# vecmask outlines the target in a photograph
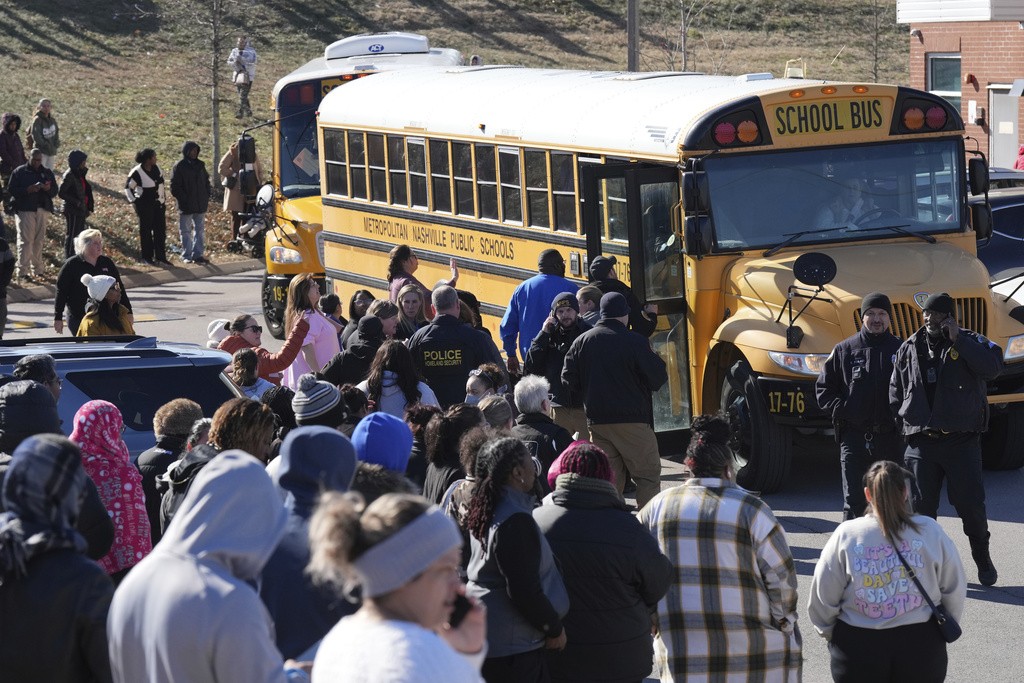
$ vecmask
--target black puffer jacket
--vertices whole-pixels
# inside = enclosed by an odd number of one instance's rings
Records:
[[[984,432],[987,428],[989,412],[986,382],[996,377],[1003,370],[1003,352],[999,346],[972,331],[961,329],[955,343],[943,345],[941,366],[938,370],[934,404],[930,406],[921,368],[920,357],[927,353],[927,331],[922,327],[902,345],[896,355],[895,367],[890,384],[890,404],[902,434],[909,436],[927,430],[937,430],[951,432]]]
[[[567,330],[559,324],[551,334],[542,329],[531,343],[525,359],[524,373],[544,376],[548,380],[555,405],[582,409],[583,405],[581,396],[570,397],[561,383],[561,375],[565,356],[575,339],[593,327],[579,316],[575,325]]]
[[[140,455],[135,464],[142,477],[142,482],[147,512],[150,521],[151,537],[154,546],[162,536],[160,524],[161,493],[157,490],[157,478],[166,473],[169,466],[184,455],[186,444],[186,437],[178,436],[163,436],[158,438],[157,442],[154,447],[145,451]]]
[[[644,314],[642,304],[628,285],[617,279],[606,279],[604,280],[596,280],[591,283],[605,294],[616,292],[621,294],[625,297],[630,309],[629,318],[629,330],[650,338],[657,326],[657,314]]]
[[[511,431],[512,435],[524,442],[533,455],[539,459],[544,469],[538,478],[546,494],[548,492],[547,479],[547,472],[553,462],[572,442],[572,435],[563,427],[557,424],[548,416],[538,413],[522,413],[516,418],[516,422]]]
[[[543,504],[533,511],[533,516],[557,558],[570,600],[570,611],[563,621],[567,638],[566,648],[562,652],[548,651],[548,661],[553,680],[594,681],[639,681],[651,671],[652,647],[650,614],[667,591],[673,574],[672,563],[661,552],[656,541],[629,512],[610,484],[601,480],[562,475],[557,489],[543,500]]]
[[[157,489],[162,495],[160,510],[160,524],[161,534],[165,533],[171,520],[184,499],[193,481],[203,467],[219,454],[219,450],[208,444],[201,444],[189,451],[179,464],[169,472],[167,481],[157,479]]]
[[[657,391],[667,380],[666,366],[663,360],[653,352],[647,339],[626,329],[622,323],[612,319],[602,319],[595,327],[575,340],[566,356],[561,380],[571,395],[580,395],[584,403],[588,420],[592,424],[653,423],[652,392]]]
[[[188,155],[190,150],[194,149],[199,151],[199,145],[192,141],[188,141],[183,144],[182,151],[182,159],[177,162],[172,169],[171,184],[171,192],[177,202],[180,213],[188,214],[199,214],[207,212],[211,191],[210,178],[204,163],[201,159],[191,159]]]
[[[900,339],[887,332],[875,335],[863,330],[837,344],[827,360],[816,382],[816,394],[819,407],[831,416],[837,427],[845,423],[861,428],[883,427],[892,432],[894,422],[888,399],[889,383],[893,368],[893,360],[902,343]]]

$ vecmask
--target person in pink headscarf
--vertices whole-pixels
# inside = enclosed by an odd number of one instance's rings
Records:
[[[98,561],[117,586],[131,568],[152,551],[150,527],[145,504],[141,475],[130,459],[128,448],[121,437],[124,427],[122,415],[114,404],[101,400],[93,400],[84,404],[75,415],[71,440],[81,448],[83,468],[95,484],[115,528],[114,542],[109,552]]]
[[[1020,145],[1018,151],[1018,155],[1015,162],[1014,167],[1015,170],[1024,170],[1024,145]]]

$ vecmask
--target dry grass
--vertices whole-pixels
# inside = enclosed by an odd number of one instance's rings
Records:
[[[51,97],[61,129],[63,154],[77,147],[90,154],[90,177],[97,194],[97,211],[89,222],[104,232],[113,257],[122,265],[140,268],[135,216],[120,191],[137,149],[153,146],[167,179],[184,140],[196,139],[213,174],[208,54],[202,47],[202,28],[173,9],[181,4],[210,5],[204,0],[64,0],[46,3],[0,0],[0,67],[5,75],[5,109],[20,113],[27,127],[37,99]],[[322,52],[323,46],[338,37],[362,31],[399,30],[425,33],[433,43],[480,55],[489,63],[511,63],[542,67],[624,69],[626,62],[625,3],[620,0],[380,0],[373,4],[355,0],[297,4],[283,0],[232,0],[245,14],[261,58],[251,97],[257,117],[269,117],[269,94],[275,80]],[[745,6],[713,1],[688,34],[690,70],[736,74],[767,70],[780,75],[786,58],[807,59],[810,77],[874,81],[874,45],[880,46],[879,82],[907,81],[907,42],[905,31],[895,25],[895,3],[876,0],[765,0]],[[645,0],[642,19],[641,64],[644,70],[680,69],[678,0]],[[227,258],[228,221],[216,200],[207,219],[208,247],[213,260]],[[223,92],[221,150],[242,130],[232,115],[234,91]],[[54,248],[47,255],[55,277],[64,219],[54,216],[48,235]],[[870,14],[876,6],[885,12],[884,30],[876,41]],[[169,244],[177,244],[176,211],[168,210]],[[265,130],[256,137],[264,160],[269,162],[269,135]]]

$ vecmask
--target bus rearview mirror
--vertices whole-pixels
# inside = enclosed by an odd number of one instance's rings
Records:
[[[971,211],[972,225],[975,232],[977,240],[985,240],[991,237],[993,225],[992,213],[990,205],[986,203],[971,204]]]
[[[989,170],[985,159],[978,157],[973,157],[968,160],[968,170],[970,190],[972,195],[980,195],[985,193],[989,186]]]
[[[686,253],[692,256],[701,256],[708,253],[711,247],[711,229],[709,217],[703,216],[698,216],[690,215],[685,218],[684,226],[685,240],[685,249]]]
[[[686,214],[706,212],[709,202],[706,173],[698,171],[689,171],[682,174],[682,181],[683,207]]]

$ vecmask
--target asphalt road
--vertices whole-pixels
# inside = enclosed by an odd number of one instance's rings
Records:
[[[1024,533],[1024,471],[1007,472],[989,472],[985,475],[991,531],[993,559],[999,571],[999,585],[987,589],[979,584],[966,539],[952,508],[945,504],[940,510],[940,522],[955,542],[964,560],[969,583],[967,607],[962,622],[964,636],[949,647],[949,682],[1019,683],[1024,680],[1024,658],[1016,646],[1024,625]],[[801,628],[804,640],[804,680],[813,683],[830,681],[826,643],[817,636],[806,617],[806,600],[815,563],[822,547],[841,520],[841,490],[837,451],[829,441],[809,439],[800,443],[790,482],[784,491],[764,496],[786,530],[798,568],[801,599]],[[259,272],[133,289],[130,293],[137,317],[136,332],[171,340],[205,343],[207,323],[216,318],[231,318],[243,312],[259,317]],[[6,339],[51,336],[52,300],[36,302],[11,304]],[[683,478],[680,465],[664,460],[663,485],[672,486]],[[264,332],[263,344],[275,351],[281,344]]]

